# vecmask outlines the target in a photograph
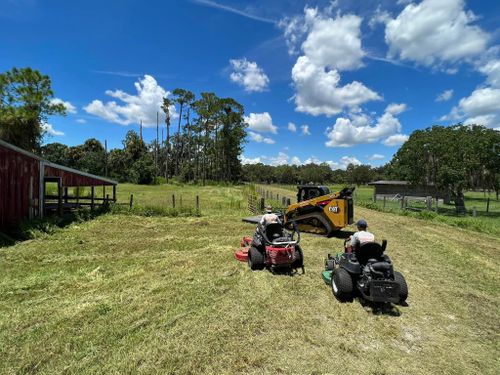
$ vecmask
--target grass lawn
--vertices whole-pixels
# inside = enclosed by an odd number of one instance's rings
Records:
[[[500,237],[478,233],[437,223],[356,207],[355,218],[366,217],[378,239],[388,238],[388,254],[409,283],[408,305],[378,314],[358,301],[342,304],[333,299],[331,291],[321,279],[324,255],[341,250],[342,239],[303,235],[306,275],[277,277],[266,271],[252,272],[232,257],[242,235],[252,234],[253,226],[241,222],[246,203],[242,188],[119,185],[118,192],[123,202],[132,191],[137,203],[147,205],[170,204],[171,194],[182,195],[187,205],[199,194],[202,217],[154,217],[108,214],[91,221],[72,225],[53,234],[0,249],[0,374],[54,373],[83,374],[117,373],[186,374],[210,373],[217,374],[290,374],[497,374],[499,370],[500,294]]]

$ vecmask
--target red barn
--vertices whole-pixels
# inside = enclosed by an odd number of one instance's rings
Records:
[[[64,209],[70,209],[86,205],[93,207],[108,201],[116,201],[116,188],[117,182],[101,177],[52,163],[34,154],[21,149],[4,141],[0,140],[0,231],[14,227],[27,218],[43,217],[47,210],[56,208],[60,214]],[[57,182],[57,195],[46,195],[46,182]],[[80,196],[80,187],[90,187],[92,193],[88,196]],[[102,187],[102,198],[95,196],[95,187]],[[106,186],[112,186],[112,199],[106,194]],[[76,194],[68,195],[68,188],[76,188]]]

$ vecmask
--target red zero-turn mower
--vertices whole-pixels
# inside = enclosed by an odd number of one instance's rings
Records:
[[[246,236],[241,241],[241,248],[235,252],[236,259],[243,262],[247,262],[251,270],[260,270],[267,268],[273,271],[287,271],[299,269],[304,273],[303,254],[299,245],[300,239],[300,234],[295,225],[293,231],[288,231],[279,223],[271,223],[264,226],[258,223],[256,232],[253,238]],[[298,239],[294,239],[296,233]]]

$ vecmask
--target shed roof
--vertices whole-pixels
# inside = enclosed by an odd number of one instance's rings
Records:
[[[376,181],[368,183],[368,185],[409,185],[409,183],[408,181],[388,180],[378,180],[380,181]]]
[[[0,146],[4,147],[21,154],[34,159],[41,161],[46,166],[66,172],[72,174],[97,180],[101,182],[104,182],[110,185],[117,185],[116,181],[95,175],[64,166],[54,163],[42,158],[34,153],[29,152],[11,144],[4,141],[0,140]]]

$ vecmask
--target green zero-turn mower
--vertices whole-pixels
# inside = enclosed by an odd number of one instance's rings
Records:
[[[374,242],[366,243],[353,249],[349,254],[349,252],[339,253],[333,258],[329,253],[325,261],[325,269],[322,273],[323,280],[330,285],[335,298],[341,302],[351,302],[356,295],[368,301],[378,303],[387,303],[404,304],[408,295],[408,287],[402,274],[394,270],[390,258],[384,254],[388,241],[384,240],[381,244]]]

